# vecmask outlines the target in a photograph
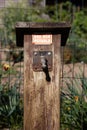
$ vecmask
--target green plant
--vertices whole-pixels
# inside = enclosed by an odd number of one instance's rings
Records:
[[[7,41],[7,45],[10,44],[12,43],[10,42],[14,43],[16,42],[15,27],[15,25],[16,23],[21,21],[22,22],[37,22],[42,21],[40,22],[45,21],[47,21],[46,18],[44,19],[41,14],[43,13],[43,9],[41,9],[35,6],[36,7],[33,7],[27,6],[25,0],[23,1],[25,2],[20,2],[22,1],[18,2],[18,4],[17,5],[13,3],[9,4],[9,6],[5,8],[5,11],[4,9],[0,10],[0,12],[2,12],[1,18],[3,23],[3,28],[2,26],[1,34],[7,36],[4,38],[3,36],[2,41],[4,43],[6,43]],[[6,42],[5,41],[6,38]]]
[[[66,89],[62,90],[61,95],[61,121],[62,127],[67,129],[69,130],[73,129],[71,130],[82,130],[80,129],[86,130],[87,128],[87,80],[84,76],[83,79],[81,75],[78,76],[78,75],[75,76],[78,77],[73,80],[70,79],[69,81],[66,81]]]
[[[11,86],[10,84],[11,84],[9,80],[7,80],[9,76],[11,79],[12,80],[11,76],[15,75],[16,77],[16,73],[19,73],[15,71],[17,70],[13,70],[16,68],[12,68],[9,64],[4,63],[6,64],[0,65],[0,128],[5,128],[7,127],[11,129],[9,130],[20,130],[22,128],[23,124],[23,101],[21,97],[20,96],[20,92],[19,92],[17,80],[20,80],[18,79],[15,81],[14,82]],[[3,77],[6,77],[4,81]]]
[[[0,86],[0,118],[1,118],[0,122],[0,126],[5,127],[9,127],[11,128],[16,127],[20,127],[18,126],[22,127],[23,119],[23,106],[21,105],[20,96],[19,92],[17,91],[16,84],[13,84],[15,85],[10,88],[6,86],[8,85]]]

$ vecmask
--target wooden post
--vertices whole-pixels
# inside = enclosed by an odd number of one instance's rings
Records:
[[[51,82],[47,82],[45,79],[45,74],[42,72],[37,72],[33,71],[32,65],[33,53],[34,48],[32,44],[31,37],[31,35],[25,35],[24,42],[25,40],[24,51],[24,77],[26,77],[24,80],[24,100],[25,104],[24,105],[25,110],[24,118],[25,120],[24,125],[24,129],[27,130],[59,130],[60,128],[60,90],[59,86],[60,64],[60,44],[61,36],[59,35],[53,35],[53,41],[51,49],[53,53],[53,69],[50,73],[51,78]],[[37,47],[37,51],[42,50],[42,46]],[[44,46],[43,50],[44,49],[48,48]]]
[[[24,34],[24,130],[60,130],[60,85],[59,87],[60,75],[61,58],[60,49],[61,45],[65,44],[69,32],[70,26],[67,26],[64,24],[61,25],[60,23],[55,24],[52,23],[46,24],[40,23],[42,24],[28,23],[22,24],[24,23],[20,24],[17,24],[16,28],[17,44],[20,46],[21,41],[23,41],[23,38],[19,36],[23,36]],[[42,51],[51,51],[52,53],[52,69],[49,73],[51,80],[50,82],[47,81],[45,77],[45,73],[42,71],[34,71],[33,66],[34,52],[39,52]],[[39,45],[34,45],[32,42],[32,34],[40,34],[38,35],[47,34],[47,35],[50,34],[52,35],[52,44],[46,45],[45,44]],[[21,29],[21,24],[22,26],[22,28]],[[65,35],[62,34],[65,33]]]

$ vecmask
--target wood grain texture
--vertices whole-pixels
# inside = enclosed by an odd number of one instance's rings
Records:
[[[25,35],[24,38],[24,130],[60,130],[60,89],[59,85],[60,65],[61,64],[60,59],[60,49],[61,35],[53,35],[53,44],[48,46],[34,46],[32,43],[32,39],[31,35]],[[34,72],[33,69],[32,65],[33,59],[33,51],[42,51],[40,50],[45,50],[52,51],[53,53],[53,70],[49,72],[51,77],[51,82],[47,82],[45,79],[45,75],[43,71],[38,72]]]

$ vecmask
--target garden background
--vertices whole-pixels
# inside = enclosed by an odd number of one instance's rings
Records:
[[[55,3],[55,5],[51,6],[40,6],[40,0],[37,0],[36,3],[32,4],[32,6],[29,6],[29,4],[27,0],[22,0],[18,1],[18,0],[15,2],[11,0],[6,0],[6,4],[2,3],[2,5],[5,4],[2,7],[0,2],[0,129],[8,128],[11,130],[23,130],[23,78],[24,80],[23,73],[23,67],[24,67],[23,63],[24,59],[23,52],[23,48],[18,48],[16,45],[15,24],[19,21],[34,22],[67,22],[71,23],[71,29],[67,43],[65,47],[61,47],[61,63],[60,88],[61,93],[60,97],[61,105],[60,114],[61,126],[60,130],[86,130],[87,128],[87,117],[86,119],[87,111],[87,18],[86,13],[87,15],[87,9],[83,6],[78,6],[73,4],[69,1],[59,3]]]

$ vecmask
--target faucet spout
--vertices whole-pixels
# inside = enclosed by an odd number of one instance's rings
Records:
[[[48,63],[47,59],[43,56],[41,56],[41,61],[43,72],[45,73],[46,77],[46,81],[50,82],[51,80],[49,73],[48,67]]]

